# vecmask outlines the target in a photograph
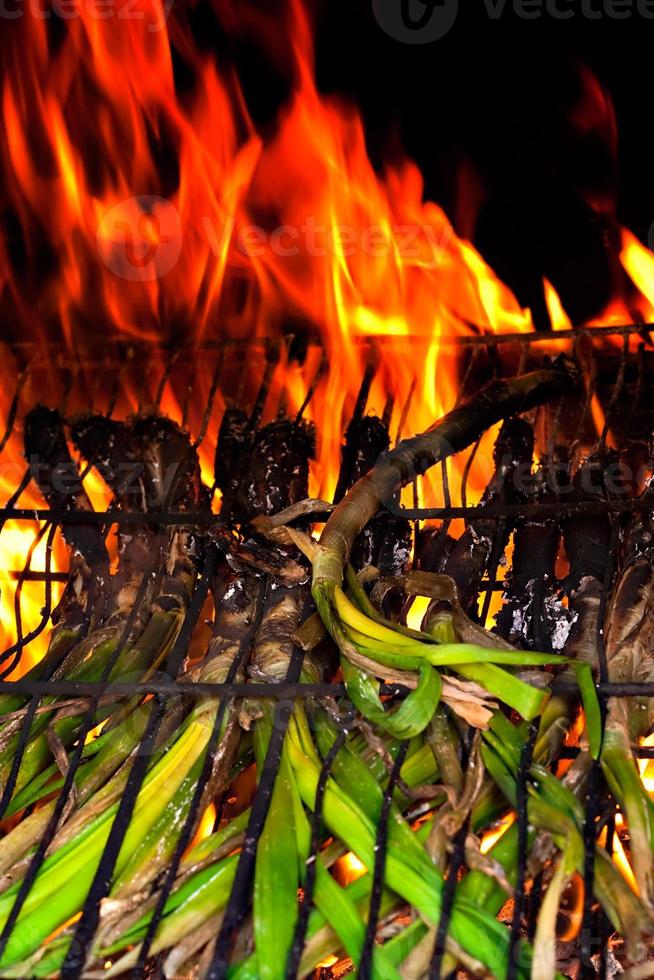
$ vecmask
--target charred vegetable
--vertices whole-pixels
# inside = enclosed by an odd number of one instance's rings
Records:
[[[566,643],[572,617],[559,598],[555,568],[561,534],[559,525],[549,517],[535,516],[521,519],[515,533],[511,571],[504,597],[504,603],[496,621],[497,632],[511,643],[531,649],[551,649],[561,651]],[[556,455],[552,460],[543,459],[536,473],[528,493],[528,500],[537,506],[558,500],[560,486],[567,480],[567,462],[564,456]]]
[[[359,709],[378,724],[383,723],[395,734],[424,730],[434,713],[440,692],[440,676],[435,667],[451,667],[514,706],[527,717],[533,717],[542,707],[544,696],[501,668],[499,664],[526,663],[525,655],[506,651],[480,654],[479,650],[458,648],[455,630],[446,628],[438,638],[447,642],[440,648],[433,638],[383,621],[359,592],[354,601],[341,590],[344,570],[354,540],[381,505],[411,479],[444,457],[469,445],[493,422],[536,405],[566,390],[573,381],[564,367],[555,367],[504,382],[492,382],[469,401],[458,407],[424,434],[401,443],[361,479],[331,515],[317,547],[309,550],[313,565],[313,595],[324,622],[341,649],[344,675],[350,695]],[[418,670],[417,687],[394,715],[384,711],[370,676],[401,677]],[[536,661],[544,664],[547,656]]]
[[[234,514],[242,520],[248,520],[261,514],[271,515],[308,496],[308,482],[309,460],[315,453],[315,432],[310,424],[302,421],[294,422],[287,418],[279,418],[256,433],[248,467],[236,494]]]
[[[476,603],[482,578],[488,566],[494,546],[497,557],[502,556],[513,526],[504,519],[485,519],[481,516],[470,523],[453,546],[443,566],[444,573],[450,576],[456,584],[460,601],[466,613],[476,618]],[[525,491],[529,478],[533,449],[533,432],[531,426],[522,418],[510,418],[503,423],[495,444],[493,458],[495,469],[492,477],[480,501],[480,507],[521,503],[525,498]]]

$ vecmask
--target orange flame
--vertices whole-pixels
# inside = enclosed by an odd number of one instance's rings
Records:
[[[576,871],[572,877],[566,893],[566,909],[561,909],[560,913],[565,920],[565,924],[558,937],[560,942],[571,942],[578,936],[583,920],[584,890],[584,883],[582,878]]]
[[[188,846],[185,852],[185,856],[191,852],[197,845],[210,836],[213,832],[217,814],[215,804],[210,803],[205,810],[201,818],[197,829],[193,839]]]
[[[495,826],[483,834],[480,845],[480,850],[482,854],[488,853],[491,849],[503,836],[515,821],[516,817],[515,813],[511,812],[497,822]]]
[[[624,228],[622,234],[622,250],[620,254],[621,263],[641,295],[636,299],[636,308],[642,317],[643,322],[651,322],[654,312],[654,254],[639,242],[633,234]]]
[[[612,843],[612,854],[614,862],[621,872],[627,883],[634,892],[638,895],[638,886],[630,863],[621,840],[617,832],[613,834]],[[616,831],[625,827],[623,815],[617,812],[615,820]],[[607,830],[605,827],[600,834],[597,842],[602,846],[606,845],[607,837]]]
[[[572,328],[572,324],[567,314],[564,309],[559,296],[552,284],[544,277],[543,282],[546,306],[549,314],[552,327],[554,331],[568,330]]]
[[[342,886],[346,886],[366,874],[367,868],[353,853],[349,852],[337,861],[334,866],[334,873],[337,880]]]

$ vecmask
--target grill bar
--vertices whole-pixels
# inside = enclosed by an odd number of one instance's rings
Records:
[[[407,741],[402,741],[384,793],[375,842],[375,859],[373,873],[373,884],[369,906],[366,931],[359,969],[359,976],[368,980],[372,973],[372,958],[381,905],[389,830],[389,821],[394,790],[400,777],[400,772],[406,756],[409,744]]]
[[[112,874],[140,792],[161,724],[166,705],[165,697],[158,693],[154,697],[155,706],[149,717],[147,726],[139,747],[104,849],[62,970],[62,979],[71,980],[80,975],[83,970],[89,944],[94,936],[99,920],[100,903],[109,890]],[[209,583],[217,563],[215,550],[210,549],[206,558],[186,617],[166,665],[166,670],[172,678],[176,677],[182,666],[193,630],[201,613],[209,588]]]
[[[273,729],[250,818],[246,834],[246,840],[238,862],[234,883],[207,974],[207,980],[218,980],[225,977],[236,933],[247,912],[249,892],[253,875],[257,841],[263,830],[280,764],[283,744],[290,718],[289,704],[279,700],[275,706]],[[286,678],[286,684],[298,684],[304,656],[303,652],[297,645],[293,651]]]
[[[546,330],[523,332],[486,333],[482,327],[469,323],[471,334],[439,336],[439,343],[443,345],[496,347],[516,343],[529,345],[584,337],[597,338],[628,335],[642,337],[645,342],[650,342],[649,336],[654,330],[654,323],[641,323],[609,325],[584,325],[553,331]],[[178,338],[173,341],[167,340],[109,340],[109,347],[132,356],[137,350],[160,350],[174,352],[213,350],[240,351],[254,347],[266,350],[278,346],[280,338],[254,338],[245,340],[234,338],[213,339],[209,338],[186,340]],[[101,354],[97,345],[79,340],[76,349],[78,361],[84,363],[85,352],[97,359]],[[29,340],[12,340],[10,346],[13,351],[38,352],[43,347],[40,343]],[[47,343],[50,351],[70,356],[70,350],[67,342],[54,340]],[[313,346],[321,346],[320,340],[309,333],[303,343]],[[350,339],[353,344],[367,345],[368,337],[355,335]],[[376,343],[383,345],[385,337],[375,337]],[[417,332],[409,337],[422,338],[425,334]]]
[[[290,980],[297,975],[304,945],[316,878],[316,863],[318,859],[325,790],[336,757],[344,744],[348,730],[347,723],[340,730],[330,750],[325,757],[317,784],[315,806],[311,821],[311,850],[306,862],[307,868],[303,899],[300,909],[296,929],[287,967],[287,976]]]

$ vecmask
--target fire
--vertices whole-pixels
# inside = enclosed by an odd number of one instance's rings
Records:
[[[654,797],[654,760],[650,759],[641,759],[639,762],[639,769],[643,783],[648,793]],[[643,739],[642,746],[648,748],[654,747],[654,733]]]
[[[22,635],[26,636],[40,623],[46,599],[44,582],[33,579],[32,573],[44,573],[46,569],[49,538],[48,528],[40,522],[9,520],[4,524],[0,538],[0,635],[1,651],[5,651],[17,641],[17,621],[19,613]],[[0,507],[6,506],[14,495],[27,469],[27,464],[23,458],[20,440],[7,429],[6,442],[0,460]],[[44,629],[28,646],[28,655],[16,659],[13,655],[0,661],[0,676],[5,675],[13,679],[23,675],[44,653],[48,643],[48,630]],[[10,416],[13,391],[8,385],[0,385],[0,440],[5,433],[6,421]],[[65,549],[58,532],[51,541],[49,566],[52,573],[65,566]],[[34,484],[28,484],[16,505],[41,509],[45,504]],[[0,363],[13,373],[14,380],[18,374],[12,355],[3,349]],[[61,583],[53,581],[51,596],[53,608],[57,603],[62,591]],[[28,573],[23,582],[18,581],[22,570]]]
[[[565,909],[561,909],[560,913],[564,918],[566,923],[558,938],[560,942],[571,942],[578,936],[583,921],[584,887],[583,880],[579,874],[575,872],[572,877],[566,893]]]
[[[569,330],[572,328],[572,324],[562,304],[560,297],[553,286],[545,276],[543,282],[546,306],[551,320],[552,327],[554,331]]]
[[[344,887],[366,874],[367,868],[354,854],[350,852],[338,860],[334,866],[334,874],[339,883]]]
[[[339,962],[338,956],[333,955],[329,955],[317,964],[316,970],[328,969],[330,968]]]
[[[543,281],[546,305],[554,331],[566,331],[572,329],[572,323],[565,310],[558,294],[550,282],[545,277]],[[599,437],[603,436],[605,425],[605,413],[597,394],[592,395],[590,409],[594,425]],[[606,432],[605,440],[607,446],[614,448],[615,444],[610,432]],[[556,341],[551,342],[557,345],[558,349],[565,349],[565,345]],[[627,322],[629,317],[625,315],[620,322]],[[654,263],[654,256],[651,257]]]
[[[75,18],[61,22],[55,45],[47,21],[28,9],[12,26],[13,48],[3,51],[1,212],[12,220],[0,228],[0,302],[8,338],[35,343],[60,342],[68,358],[86,345],[104,347],[114,341],[153,342],[145,362],[128,353],[113,414],[121,416],[153,403],[170,356],[158,343],[187,343],[192,362],[205,363],[206,347],[227,339],[277,342],[293,331],[311,340],[300,364],[282,344],[261,420],[270,420],[281,405],[292,415],[310,398],[303,415],[318,424],[319,442],[310,485],[311,495],[330,497],[336,482],[342,438],[371,356],[377,368],[365,411],[389,412],[391,437],[423,430],[455,404],[464,362],[452,338],[488,333],[533,331],[532,317],[469,242],[458,237],[442,208],[424,200],[423,177],[413,162],[399,154],[379,172],[368,157],[363,121],[354,107],[320,94],[315,84],[311,27],[302,0],[289,0],[283,21],[228,3],[221,5],[225,31],[258,30],[277,38],[289,70],[292,93],[274,125],[260,132],[248,113],[246,98],[232,69],[199,48],[183,12],[155,0],[116,0],[108,17],[97,17],[94,5],[80,5]],[[597,322],[651,318],[654,256],[625,230],[621,258],[634,295],[617,297]],[[168,377],[161,390],[160,409],[199,433],[212,384],[211,370]],[[45,353],[46,370],[21,393],[21,411],[38,400],[58,405],[63,391],[59,365]],[[0,569],[20,570],[38,528],[21,525],[0,535]],[[220,417],[234,388],[220,384],[200,449],[203,478],[210,486]],[[88,406],[93,391],[106,411],[112,393],[96,386],[97,362],[87,369],[82,361],[66,406],[68,414]],[[0,489],[5,503],[23,476],[19,427],[2,447]],[[484,437],[469,472],[466,500],[474,504],[490,477],[493,432]],[[237,391],[247,406],[254,403],[265,367],[265,351],[252,351]],[[20,366],[8,350],[1,363],[0,421],[7,420]],[[37,623],[43,602],[43,582],[29,582],[21,592],[24,623]],[[5,647],[13,640],[15,586],[9,580],[0,597]],[[440,506],[446,498],[440,472],[420,481],[419,504]],[[545,296],[555,330],[567,328],[569,320],[552,284],[545,282]],[[94,505],[103,510],[110,496],[92,472],[85,481]],[[451,464],[449,480],[452,499],[460,497],[463,462]],[[52,570],[66,570],[66,550],[56,536]],[[20,497],[18,506],[42,506],[31,484]],[[44,570],[43,544],[34,551],[32,569]],[[41,655],[46,636],[30,645],[30,657]],[[593,405],[594,418],[601,432],[601,405]]]
[[[211,802],[205,810],[201,818],[197,829],[193,839],[187,848],[185,854],[189,853],[202,841],[209,837],[213,832],[217,814],[216,806]]]
[[[480,845],[480,850],[482,854],[488,853],[494,845],[506,832],[515,821],[516,817],[515,813],[511,812],[497,822],[495,826],[490,830],[484,833]]]
[[[612,845],[613,859],[626,881],[635,893],[638,894],[638,886],[628,858],[621,840],[617,832],[613,834]],[[625,827],[623,815],[617,812],[615,820],[616,831]],[[605,846],[607,839],[607,831],[606,827],[601,833],[598,839],[599,845]]]
[[[420,630],[423,619],[430,603],[430,598],[423,596],[417,596],[413,601],[407,615],[406,619],[407,625],[416,630]]]
[[[18,577],[26,562],[26,556],[30,556],[29,572],[45,572],[47,538],[44,527],[32,522],[28,525],[17,521],[8,521],[3,532],[3,552],[4,572],[2,584],[2,602],[4,610],[0,626],[1,642],[4,650],[17,640],[16,609],[20,610],[21,632],[24,637],[38,625],[42,617],[42,608],[44,604],[44,585],[36,581],[26,581],[18,594]],[[21,675],[44,653],[49,634],[47,630],[30,644],[30,660],[21,659],[10,673],[11,680]],[[53,583],[53,601],[55,605],[61,591],[61,583]],[[2,665],[3,671],[14,664],[11,659]]]
[[[642,245],[631,232],[622,228],[622,247],[620,258],[622,265],[641,295],[637,299],[637,308],[642,317],[644,322],[651,322],[654,312],[654,254]]]

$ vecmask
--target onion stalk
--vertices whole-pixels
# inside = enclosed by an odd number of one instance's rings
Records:
[[[383,456],[372,469],[360,479],[333,511],[323,531],[318,545],[306,548],[313,565],[312,593],[323,622],[340,649],[349,690],[359,699],[359,707],[368,703],[375,722],[381,718],[373,694],[362,675],[388,676],[388,658],[383,666],[378,656],[373,655],[373,644],[362,645],[361,637],[394,645],[385,656],[409,655],[402,648],[407,645],[407,634],[419,642],[432,638],[393,624],[376,622],[366,609],[359,608],[360,616],[355,616],[342,591],[346,566],[356,538],[381,507],[393,502],[398,491],[416,476],[421,475],[431,466],[472,443],[491,425],[505,417],[534,407],[567,390],[574,380],[568,370],[559,365],[509,380],[490,382],[471,399],[456,408],[423,434],[404,441]],[[516,686],[504,683],[505,675],[496,665],[472,665],[474,679],[482,684],[499,685],[499,697],[506,697]],[[535,717],[546,700],[539,691],[534,699],[520,702],[528,717]],[[429,669],[421,667],[421,685],[428,685]],[[396,661],[398,680],[407,668]],[[348,628],[358,630],[360,649]],[[472,668],[468,665],[464,669],[469,675]],[[425,714],[424,725],[431,720]]]

